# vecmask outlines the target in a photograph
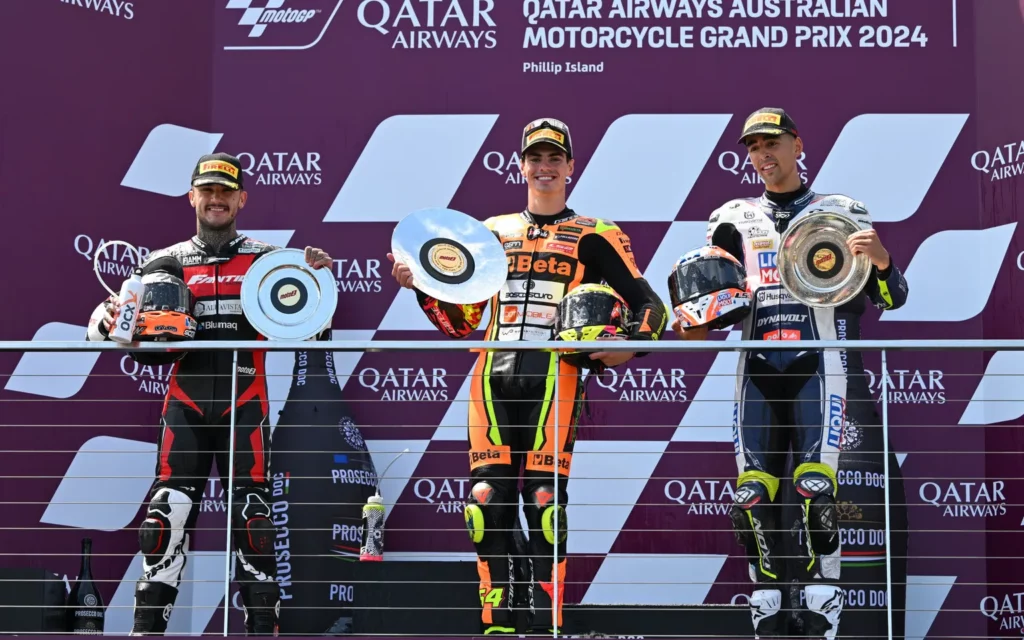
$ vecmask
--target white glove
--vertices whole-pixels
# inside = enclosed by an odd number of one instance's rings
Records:
[[[114,319],[114,312],[116,304],[116,298],[111,296],[96,307],[89,320],[87,328],[87,333],[86,337],[88,341],[104,341],[109,340],[109,331]]]

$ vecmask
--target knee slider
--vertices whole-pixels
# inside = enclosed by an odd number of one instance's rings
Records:
[[[531,490],[527,497],[527,507],[540,514],[540,528],[547,544],[563,544],[567,538],[567,515],[565,509],[565,498],[561,494],[557,507],[551,503],[555,495],[555,489],[551,486],[539,486]]]
[[[796,478],[796,489],[803,498],[803,508],[806,534],[812,550],[819,555],[830,555],[839,548],[838,514],[835,501],[835,485],[831,479],[824,477],[813,476]]]
[[[237,529],[244,529],[244,535],[250,551],[258,555],[271,555],[273,551],[273,544],[276,533],[276,529],[270,519],[271,509],[262,496],[254,491],[239,497],[235,511],[236,529],[236,536],[240,533]]]
[[[464,515],[468,534],[473,544],[479,544],[483,541],[487,526],[487,512],[493,511],[496,505],[487,507],[493,503],[498,492],[490,483],[481,481],[476,483],[473,487],[468,501],[464,511]],[[492,513],[492,519],[496,516]]]
[[[738,543],[748,546],[754,542],[752,538],[754,531],[754,514],[749,512],[758,505],[770,505],[771,497],[767,487],[762,482],[756,481],[740,482],[735,492],[734,501],[730,511],[730,516]]]
[[[561,505],[557,507],[549,506],[543,510],[541,518],[542,530],[545,540],[550,544],[560,544],[566,541],[567,537],[567,518],[565,508]],[[557,516],[557,533],[556,530],[556,514]]]
[[[246,524],[248,543],[253,552],[260,555],[271,555],[273,552],[273,544],[276,533],[276,529],[270,520],[262,517],[255,519],[249,520]]]
[[[160,488],[154,496],[147,509],[146,517],[139,529],[138,537],[140,550],[147,556],[157,556],[151,561],[156,561],[177,545],[182,539],[192,506],[192,500],[182,492],[171,488]]]

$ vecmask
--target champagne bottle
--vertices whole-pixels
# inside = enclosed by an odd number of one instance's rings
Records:
[[[91,569],[91,552],[92,540],[85,537],[82,541],[81,554],[81,561],[79,574],[68,596],[66,608],[67,614],[67,631],[76,634],[103,634],[105,611],[102,597],[92,578]]]

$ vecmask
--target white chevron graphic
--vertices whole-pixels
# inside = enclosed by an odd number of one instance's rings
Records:
[[[733,351],[721,351],[717,355],[705,378],[700,384],[671,439],[674,442],[732,442],[732,409],[735,402],[736,377],[741,353]],[[742,331],[729,331],[725,341],[741,340]]]
[[[80,352],[35,351],[23,353],[4,388],[8,390],[52,398],[71,398],[82,389],[100,356],[100,352]],[[32,338],[32,342],[82,341],[86,339],[86,327],[58,322],[51,322],[40,327]]]
[[[619,118],[611,124],[570,194],[568,205],[582,215],[608,219],[618,222],[641,221],[670,221],[675,218],[709,159],[731,118],[732,114],[630,114]],[[623,188],[623,159],[643,157],[645,185],[642,189]]]
[[[378,125],[325,216],[323,222],[398,222],[414,210],[433,207],[447,207],[497,119],[498,115],[396,115],[385,120]]]
[[[605,554],[609,552],[668,445],[665,441],[594,441],[580,440],[575,443],[572,463],[571,498],[566,509],[572,533],[568,539],[568,552],[579,554]]]
[[[1024,352],[1014,351],[997,351],[989,360],[984,374],[958,424],[986,425],[1015,420],[1024,415]]]
[[[631,605],[703,605],[708,593],[715,582],[728,556],[712,554],[635,554],[613,553],[605,558],[581,602],[586,605],[602,604]],[[643,576],[638,583],[637,576]]]
[[[222,137],[223,133],[210,133],[171,124],[161,124],[151,130],[121,182],[123,186],[174,197],[185,195],[191,188],[191,174],[200,156],[213,152]]]
[[[226,555],[221,551],[200,551],[190,550],[175,603],[167,628],[167,635],[200,636],[204,633],[218,607],[222,605],[224,593],[223,576]],[[104,629],[105,635],[128,635],[133,626],[134,593],[137,581],[142,575],[143,568],[141,551],[134,555],[107,608]],[[233,600],[237,593],[237,585],[233,582],[230,586]]]
[[[905,630],[907,640],[925,640],[937,616],[956,581],[957,576],[929,576],[907,575],[906,625]]]
[[[910,291],[906,304],[902,308],[884,312],[881,316],[882,321],[958,322],[970,319],[982,312],[990,296],[1017,223],[978,230],[953,230],[941,231],[927,238],[920,246],[904,272]]]
[[[969,114],[864,114],[850,120],[843,129],[818,173],[812,187],[815,192],[845,194],[865,203],[874,222],[897,222],[911,217],[918,209],[949,153]]]
[[[153,481],[153,472],[156,462],[157,446],[152,443],[107,436],[99,436],[90,439],[82,445],[69,466],[41,518],[41,523],[103,531],[116,531],[130,525],[146,498]]]

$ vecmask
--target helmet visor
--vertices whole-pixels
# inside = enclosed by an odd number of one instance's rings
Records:
[[[620,300],[613,296],[599,293],[590,293],[565,297],[559,305],[557,331],[568,329],[576,329],[593,326],[605,326],[609,325],[625,327],[629,321],[629,312]]]
[[[145,292],[143,297],[142,312],[151,311],[169,311],[192,314],[191,292],[181,279],[165,273],[157,272],[144,277]]]
[[[711,258],[700,260],[695,260],[675,267],[669,278],[669,289],[673,307],[704,295],[731,288],[746,290],[746,275],[738,264],[724,258]]]

